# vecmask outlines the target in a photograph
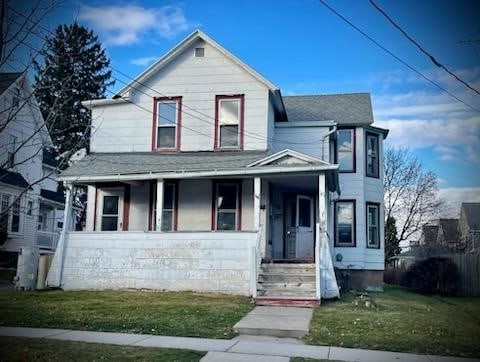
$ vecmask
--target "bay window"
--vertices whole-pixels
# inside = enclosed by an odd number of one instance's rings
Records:
[[[164,150],[179,150],[180,146],[181,111],[181,110],[181,97],[164,97],[155,99],[154,136],[153,149]]]
[[[346,128],[344,129],[339,129],[337,132],[336,150],[335,157],[335,163],[339,164],[339,172],[355,172],[356,165],[355,158],[355,128]]]
[[[374,134],[372,133],[366,132],[366,176],[371,177],[379,178],[379,138],[378,134]]]
[[[367,202],[366,206],[367,224],[367,248],[380,248],[380,237],[379,220],[380,222],[379,214],[379,210],[380,204],[377,203]]]
[[[341,200],[335,202],[334,215],[334,241],[336,247],[356,247],[355,224],[356,217],[355,210],[355,200]]]
[[[243,118],[244,98],[243,94],[238,96],[216,96],[216,114],[215,147],[216,149],[223,148],[243,149]]]
[[[216,230],[240,230],[240,185],[237,183],[215,183],[214,208],[214,216],[215,214],[213,229]]]

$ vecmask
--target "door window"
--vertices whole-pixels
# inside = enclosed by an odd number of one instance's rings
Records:
[[[306,227],[310,228],[311,226],[311,200],[309,199],[303,198],[299,198],[298,203],[298,226],[301,227]]]
[[[103,201],[102,219],[101,226],[101,231],[115,231],[118,229],[118,225],[119,197],[117,196],[104,196]]]

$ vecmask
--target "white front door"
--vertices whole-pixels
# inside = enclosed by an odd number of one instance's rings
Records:
[[[314,200],[312,197],[303,195],[297,195],[296,204],[296,258],[314,258]]]
[[[123,229],[123,210],[124,188],[110,188],[108,189],[102,189],[100,200],[98,200],[97,221],[98,229],[102,231],[115,231]]]

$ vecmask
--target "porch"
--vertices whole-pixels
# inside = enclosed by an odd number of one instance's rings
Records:
[[[79,183],[88,187],[86,230],[82,232],[65,232],[54,262],[54,269],[49,276],[49,284],[71,289],[91,289],[120,288],[212,291],[257,296],[263,261],[269,263],[284,261],[303,261],[311,264],[315,274],[312,282],[315,300],[320,299],[320,247],[328,248],[326,239],[328,191],[338,190],[336,167],[322,162],[306,167],[304,160],[301,167],[293,163],[286,167],[278,164],[274,167],[253,163],[248,168],[231,172],[171,172],[158,175],[77,178],[74,183],[67,184],[67,205],[73,187]]]

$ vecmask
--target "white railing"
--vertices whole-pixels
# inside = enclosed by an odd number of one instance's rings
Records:
[[[322,238],[320,236],[320,224],[316,222],[316,234],[315,239],[316,237],[315,248],[315,260],[316,290],[316,296],[318,299],[320,303],[321,300],[321,275],[320,254],[320,250]]]
[[[54,250],[56,249],[59,237],[59,233],[55,232],[43,231],[38,230],[37,233],[37,239],[36,241],[37,247],[44,249]]]
[[[257,235],[255,246],[252,246],[250,256],[251,263],[250,274],[250,291],[253,298],[257,297],[257,285],[258,277],[260,272],[261,258],[261,250],[260,252],[261,247],[262,233],[263,228],[260,225]]]

